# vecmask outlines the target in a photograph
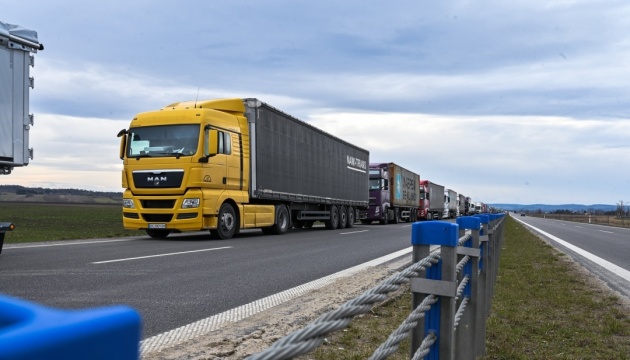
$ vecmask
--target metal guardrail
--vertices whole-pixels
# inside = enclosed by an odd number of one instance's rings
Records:
[[[347,327],[354,316],[369,312],[373,305],[386,299],[386,294],[398,289],[402,283],[409,280],[412,293],[412,312],[407,318],[371,356],[369,360],[384,359],[397,351],[399,342],[411,336],[411,359],[434,359],[445,360],[474,359],[485,354],[485,341],[486,325],[497,276],[500,253],[503,240],[504,214],[483,214],[470,217],[459,217],[456,224],[441,221],[429,222],[417,222],[412,225],[412,236],[413,254],[412,265],[357,297],[345,303],[339,308],[321,316],[307,326],[284,337],[262,352],[249,356],[246,360],[275,360],[288,359],[308,353],[322,344],[325,335]],[[431,245],[440,245],[439,253],[430,251]],[[424,272],[426,277],[420,277],[420,272]]]
[[[279,340],[266,350],[250,356],[247,360],[288,359],[310,352],[322,344],[325,335],[348,326],[354,316],[369,312],[374,305],[387,299],[387,294],[399,289],[403,283],[409,282],[412,295],[412,311],[406,319],[372,355],[370,360],[385,359],[397,351],[401,341],[411,336],[410,359],[472,359],[485,354],[485,342],[486,324],[497,275],[501,245],[503,241],[504,216],[491,214],[457,218],[457,224],[441,221],[417,222],[412,225],[413,260],[410,266],[336,309],[321,316],[305,327]],[[17,360],[34,359],[139,359],[141,319],[135,310],[123,306],[79,311],[57,310],[0,295],[0,358]],[[439,251],[430,251],[432,245],[440,245]]]

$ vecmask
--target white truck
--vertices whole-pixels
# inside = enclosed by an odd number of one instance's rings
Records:
[[[0,21],[0,80],[0,132],[0,175],[8,175],[16,167],[26,166],[33,157],[33,149],[29,147],[29,132],[34,123],[33,115],[29,113],[29,89],[34,87],[34,80],[30,75],[30,67],[34,66],[34,56],[31,54],[43,49],[43,45],[39,41],[35,31],[19,26]],[[0,253],[1,253],[6,231],[12,230],[15,226],[10,222],[0,221]]]
[[[458,196],[456,191],[446,188],[445,187],[444,194],[444,207],[443,218],[449,218],[447,219],[455,218],[457,213],[458,207],[457,203],[458,201]]]

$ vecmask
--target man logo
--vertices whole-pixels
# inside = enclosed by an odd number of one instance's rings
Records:
[[[147,182],[153,182],[154,186],[159,186],[160,182],[163,181],[167,181],[167,177],[165,176],[158,176],[152,177],[154,176],[148,176],[147,178]]]

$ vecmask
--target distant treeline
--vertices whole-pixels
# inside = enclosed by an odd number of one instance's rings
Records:
[[[122,198],[122,192],[102,192],[79,189],[54,189],[37,187],[37,188],[26,187],[18,185],[0,185],[0,193],[13,193],[19,195],[77,195],[93,197]]]

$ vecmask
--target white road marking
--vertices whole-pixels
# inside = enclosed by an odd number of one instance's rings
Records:
[[[229,324],[242,320],[263,311],[333,283],[339,278],[350,276],[367,268],[385,263],[389,261],[411,253],[413,247],[410,247],[356,266],[284,291],[223,312],[218,314],[148,338],[141,342],[141,354],[159,351],[165,348],[174,346],[203,335]]]
[[[11,245],[7,246],[5,244],[4,250],[11,249],[34,248],[42,247],[63,246],[78,245],[91,244],[95,244],[115,242],[132,241],[138,239],[120,239],[116,240],[110,240],[88,241],[70,241],[62,243],[51,243],[31,245],[27,245],[21,246],[23,245],[16,244],[12,246]]]
[[[561,239],[544,231],[524,222],[519,220],[523,224],[531,228],[547,237],[561,245],[571,250],[595,263],[607,270],[619,276],[625,280],[630,282],[630,271],[624,269],[610,262],[584,250]]]
[[[581,226],[574,226],[577,228],[584,228]]]
[[[353,234],[367,232],[371,231],[369,230],[360,230],[358,231],[354,231],[350,232],[340,233],[340,235]]]
[[[210,251],[233,248],[230,246],[224,247],[205,249],[196,250],[180,252],[153,255],[137,257],[121,259],[108,260],[104,261],[92,262],[92,264],[100,264],[118,262],[135,260],[167,256],[184,254],[202,252],[206,251]]]
[[[603,230],[598,230],[598,231],[606,233],[614,234],[614,232]]]

